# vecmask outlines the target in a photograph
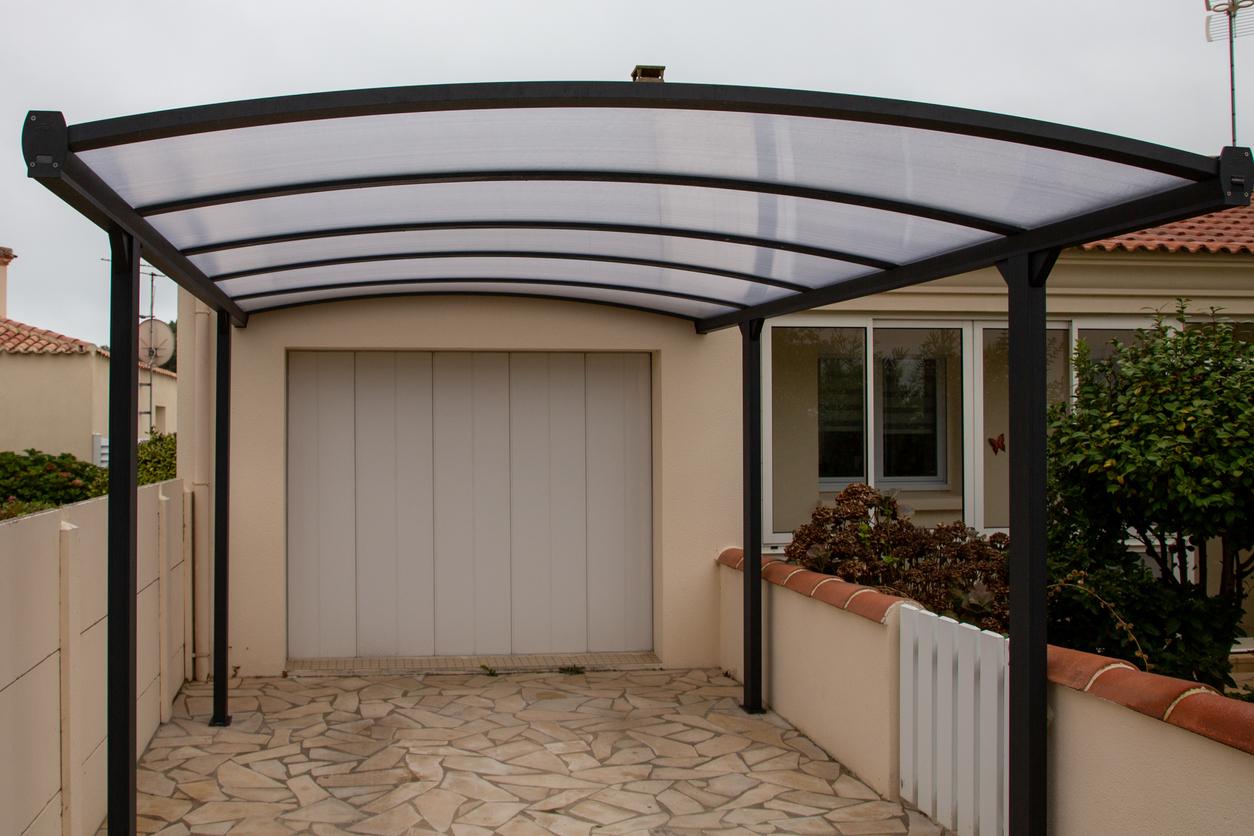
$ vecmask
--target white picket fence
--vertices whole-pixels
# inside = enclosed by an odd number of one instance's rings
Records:
[[[935,821],[963,836],[1000,836],[1007,832],[1008,792],[1007,774],[1008,733],[1007,638],[907,605],[900,610],[900,795]]]

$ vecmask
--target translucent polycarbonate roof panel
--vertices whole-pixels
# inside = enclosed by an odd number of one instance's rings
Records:
[[[871,273],[874,267],[774,248],[669,235],[574,229],[516,228],[458,228],[450,229],[405,230],[302,239],[194,254],[190,260],[212,277],[329,260],[362,259],[420,253],[485,252],[579,253],[591,256],[659,261],[740,273],[812,287]]]
[[[150,261],[241,325],[248,310],[385,292],[483,289],[604,301],[697,318],[701,332],[915,284],[1219,208],[1253,178],[1247,149],[1226,149],[1218,159],[1064,125],[936,105],[828,93],[710,85],[585,82],[525,82],[385,88],[281,97],[180,109],[67,126],[57,112],[31,112],[22,134],[27,170],[99,225],[134,232]]]
[[[333,300],[375,296],[428,294],[487,295],[523,295],[576,300],[644,309],[697,319],[732,312],[733,308],[681,298],[651,295],[618,290],[550,285],[520,282],[484,281],[454,281],[389,285],[364,284],[349,288],[325,288],[285,296],[248,299],[241,302],[241,307],[250,312]]]
[[[917,259],[998,237],[995,233],[880,209],[801,198],[709,188],[638,183],[491,181],[342,189],[246,201],[154,215],[148,220],[177,247],[185,249],[248,237],[394,223],[482,220],[579,221],[675,227],[758,237],[842,250],[896,262]]]
[[[437,257],[340,264],[252,275],[223,281],[218,284],[233,297],[281,292],[332,284],[393,282],[411,279],[470,279],[483,280],[512,279],[597,284],[681,293],[738,306],[757,304],[779,298],[791,291],[768,285],[697,272],[620,263],[563,258],[477,257]]]
[[[82,152],[83,159],[132,205],[143,206],[224,193],[297,184],[424,173],[548,171],[644,172],[789,184],[888,198],[968,213],[1021,226],[1037,225],[1185,183],[1184,179],[1115,162],[1013,142],[914,127],[774,114],[672,109],[583,107],[579,108],[521,108],[385,114],[268,125],[166,138]]]

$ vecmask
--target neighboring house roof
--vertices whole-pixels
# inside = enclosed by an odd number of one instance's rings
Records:
[[[1181,252],[1196,253],[1200,252],[1254,255],[1254,206],[1238,207],[1083,245],[1082,249],[1086,251],[1168,252],[1173,253]]]
[[[105,349],[98,348],[89,342],[6,318],[0,318],[0,353],[23,354],[86,354],[94,350],[107,360],[111,354]],[[154,368],[140,362],[140,368],[173,378],[178,376],[174,373],[162,368]]]
[[[0,352],[22,354],[84,354],[92,351],[93,344],[52,331],[5,318],[0,318]]]

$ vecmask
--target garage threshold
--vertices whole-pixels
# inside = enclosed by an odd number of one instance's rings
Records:
[[[432,673],[481,673],[486,668],[499,672],[543,672],[575,667],[588,671],[624,671],[661,669],[661,662],[652,651],[637,652],[612,652],[577,654],[492,655],[474,656],[380,657],[363,657],[296,659],[288,659],[285,674],[290,677],[309,676]]]

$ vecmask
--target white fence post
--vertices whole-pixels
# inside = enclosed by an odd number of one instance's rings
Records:
[[[158,489],[156,522],[157,530],[158,593],[158,662],[159,716],[160,722],[165,723],[171,719],[171,706],[167,698],[170,684],[168,627],[169,613],[168,599],[169,591],[169,560],[167,534],[169,498],[165,496],[163,487]]]
[[[73,563],[78,550],[78,527],[64,520],[59,523],[59,664],[61,795],[61,831],[64,836],[76,836],[81,818],[81,802],[77,789],[82,759],[77,750],[72,722],[73,713],[73,683],[80,637],[79,617],[75,609],[72,583]]]
[[[1006,832],[1007,720],[1006,684],[1007,644],[1005,637],[906,605],[901,612],[900,653],[900,784],[902,797],[943,826],[963,836],[1000,836]]]

